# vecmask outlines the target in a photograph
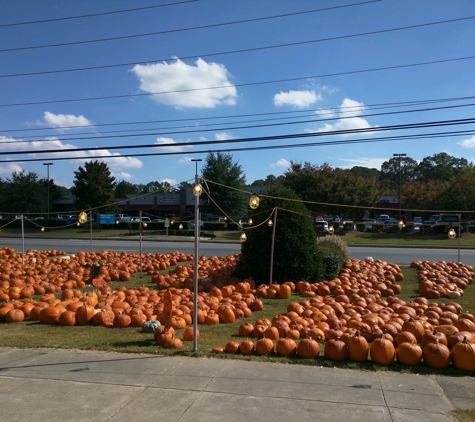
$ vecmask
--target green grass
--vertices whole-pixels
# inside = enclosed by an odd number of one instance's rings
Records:
[[[457,421],[462,422],[474,422],[475,420],[475,409],[456,409],[452,411],[451,410],[450,414],[455,417]]]

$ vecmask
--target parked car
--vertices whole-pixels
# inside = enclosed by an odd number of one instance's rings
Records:
[[[190,225],[191,229],[195,229],[195,221],[193,220]],[[203,227],[204,223],[202,220],[199,220],[199,224],[198,222],[200,229]]]
[[[321,220],[323,221],[315,221],[315,227],[318,232],[323,232],[328,233],[328,228],[329,226],[327,221]]]
[[[365,231],[372,232],[373,230],[373,224],[377,223],[378,222],[374,219],[364,219],[363,222],[364,222],[366,227],[365,230]]]
[[[116,214],[116,220],[118,220],[120,222],[128,221],[130,220],[130,216],[126,214]]]
[[[384,224],[385,224],[384,230],[385,232],[389,232],[394,230],[394,226],[398,226],[399,228],[399,221],[396,219],[387,219],[389,220],[385,220]]]
[[[420,231],[423,224],[422,217],[414,217],[413,223],[414,225],[414,231],[420,232],[418,231]]]
[[[133,222],[140,222],[140,217],[129,217],[129,220],[126,221]],[[151,219],[148,217],[142,217],[142,222],[151,222]]]
[[[152,222],[162,222],[166,221],[162,218],[155,218],[157,219],[152,219]]]
[[[46,219],[42,216],[34,216],[36,217],[26,218],[33,221],[39,220],[43,220]]]

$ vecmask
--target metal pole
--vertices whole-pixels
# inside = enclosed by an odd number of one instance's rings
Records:
[[[92,209],[90,212],[89,222],[90,224],[90,251],[93,252],[92,234]]]
[[[25,251],[24,234],[24,217],[25,216],[21,215],[21,221],[22,239],[22,270],[24,270],[24,263]]]
[[[50,165],[53,165],[53,163],[44,163],[42,164],[47,166],[47,217],[49,220],[50,208],[50,176],[49,171],[50,169]]]
[[[195,194],[195,214],[194,219],[195,223],[194,244],[194,282],[193,297],[194,301],[193,306],[193,352],[197,352],[198,348],[197,336],[198,330],[198,280],[199,258],[199,237],[200,233],[199,220],[199,196]],[[194,161],[196,165],[195,172],[195,186],[199,183],[198,170],[198,163],[202,159],[193,159],[190,161]]]
[[[144,278],[143,277],[142,268],[142,232],[143,228],[142,223],[142,212],[140,209],[139,214],[139,246],[140,266],[140,279]]]
[[[460,262],[460,253],[461,235],[461,214],[458,214],[459,221],[458,224],[458,262]]]
[[[270,274],[269,285],[271,285],[272,284],[273,272],[274,249],[275,237],[276,228],[277,214],[277,207],[275,207],[274,210],[274,219],[273,223],[272,240],[271,249],[270,268]]]
[[[407,155],[405,154],[393,154],[394,157],[399,157],[399,172],[398,170],[399,176],[399,184],[398,193],[399,211],[399,220],[400,222],[402,217],[401,202],[401,157],[405,157]]]

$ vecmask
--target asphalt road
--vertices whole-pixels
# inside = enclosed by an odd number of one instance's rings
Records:
[[[457,249],[394,248],[378,247],[359,247],[351,246],[350,251],[351,257],[361,259],[369,257],[399,264],[408,264],[414,260],[430,260],[437,261],[444,260],[450,262],[459,260]],[[55,249],[65,251],[69,253],[74,253],[80,250],[91,251],[91,242],[87,239],[61,239],[25,238],[24,245],[25,251],[29,249],[44,250]],[[142,240],[142,253],[166,253],[178,250],[185,253],[194,253],[194,242],[170,242]],[[140,251],[140,243],[138,239],[130,240],[111,240],[103,239],[99,240],[93,239],[92,246],[92,251],[101,251],[105,250],[132,253]],[[231,255],[235,253],[240,253],[241,245],[235,243],[231,244],[206,242],[200,242],[200,255],[213,256],[211,255],[222,256]],[[0,247],[6,246],[13,247],[17,252],[22,252],[22,238],[0,238]],[[475,249],[460,249],[460,261],[475,266]]]

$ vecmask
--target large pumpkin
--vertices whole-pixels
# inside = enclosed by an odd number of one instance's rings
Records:
[[[446,345],[440,344],[438,339],[436,339],[435,342],[427,344],[423,349],[423,357],[424,361],[428,366],[433,367],[438,369],[442,369],[447,368],[450,364],[450,352]]]
[[[347,343],[349,359],[358,362],[363,362],[367,361],[368,356],[369,346],[367,340],[362,336],[361,336],[359,331],[357,331],[354,336],[349,338]]]
[[[396,357],[398,362],[405,365],[417,365],[421,362],[423,353],[421,347],[416,344],[412,342],[402,342],[396,349]]]
[[[475,345],[468,342],[466,337],[464,337],[463,341],[455,344],[452,349],[450,354],[453,365],[457,368],[463,370],[475,371]]]
[[[299,357],[307,359],[312,359],[319,355],[320,349],[318,342],[310,338],[306,338],[308,339],[302,339],[299,343],[297,349],[297,353]]]
[[[395,351],[393,343],[387,339],[382,336],[382,337],[376,339],[371,343],[370,348],[370,355],[372,360],[377,363],[386,365],[392,363],[394,360],[395,355]]]

